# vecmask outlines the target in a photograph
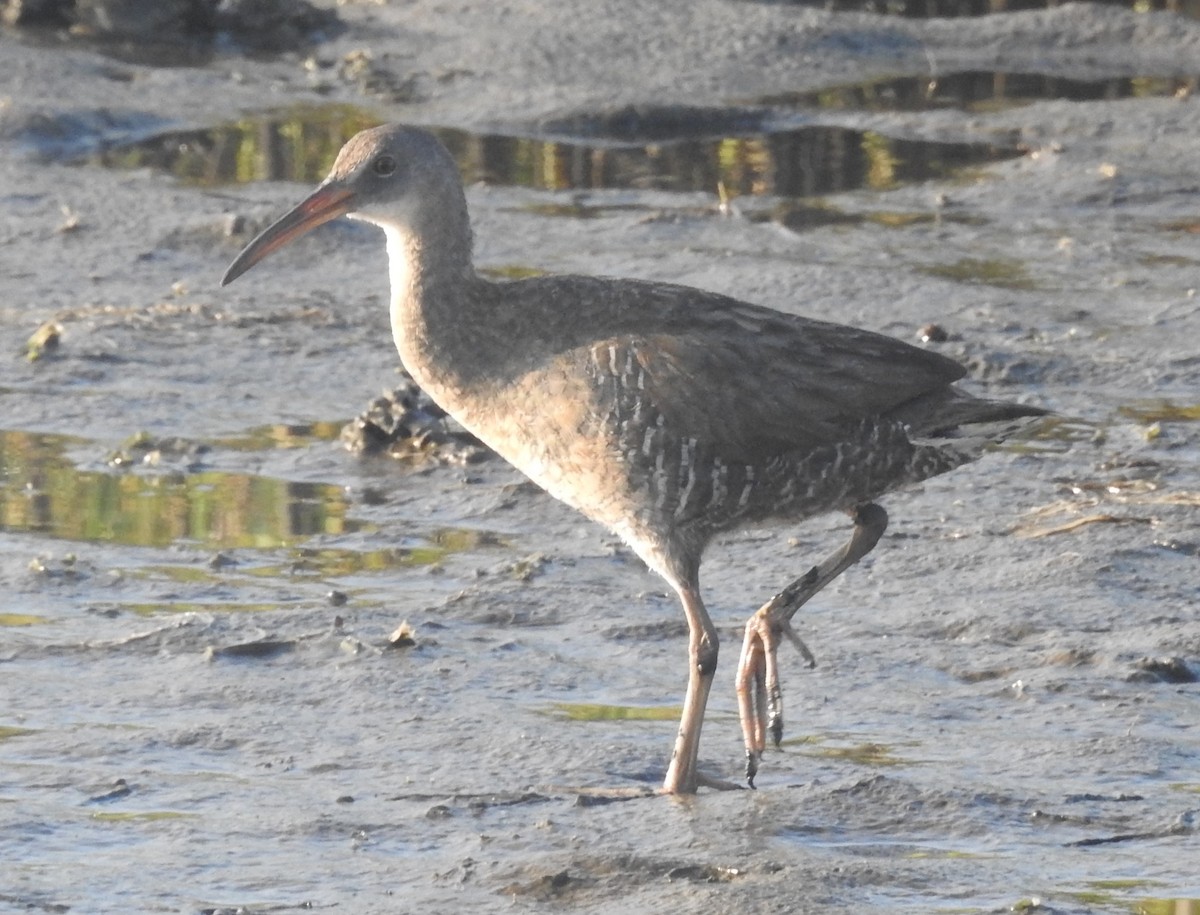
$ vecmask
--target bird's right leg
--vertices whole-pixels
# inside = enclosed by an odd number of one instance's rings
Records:
[[[770,732],[776,747],[781,743],[783,728],[782,691],[780,686],[776,658],[780,635],[786,636],[796,645],[810,666],[816,666],[813,656],[791,627],[790,622],[800,607],[844,571],[872,550],[887,527],[887,514],[880,506],[867,502],[853,511],[854,530],[849,543],[789,585],[760,608],[747,622],[736,682],[740,717],[747,755],[746,776],[751,787],[765,746],[766,733]]]

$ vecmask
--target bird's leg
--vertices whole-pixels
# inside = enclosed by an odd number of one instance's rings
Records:
[[[810,666],[816,666],[814,657],[789,624],[800,607],[849,567],[871,551],[887,527],[887,514],[880,506],[867,502],[853,511],[854,530],[850,540],[845,546],[790,584],[765,604],[748,620],[736,680],[740,716],[747,756],[746,775],[748,783],[752,786],[765,745],[768,730],[776,746],[781,743],[783,730],[783,703],[776,659],[780,635],[785,636],[796,645]]]
[[[701,600],[698,589],[693,586],[681,586],[677,588],[689,626],[689,679],[677,738],[662,790],[671,794],[694,794],[699,784],[710,782],[696,772],[700,734],[708,696],[718,660],[718,634]]]

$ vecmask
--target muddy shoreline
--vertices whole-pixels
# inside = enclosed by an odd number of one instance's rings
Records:
[[[1200,654],[1200,257],[1195,246],[1200,215],[1200,20],[1074,3],[1043,11],[923,20],[752,2],[417,3],[326,3],[346,29],[310,50],[265,57],[219,51],[200,65],[165,67],[0,29],[0,236],[5,250],[0,325],[0,795],[0,909],[18,911],[496,911],[514,909],[653,912],[1200,912],[1195,862]],[[946,332],[930,345],[969,366],[973,391],[1049,406],[1065,418],[1052,432],[886,500],[893,524],[877,550],[829,589],[798,621],[819,667],[785,658],[789,734],[750,792],[593,803],[614,788],[637,796],[660,782],[685,678],[683,621],[672,596],[618,541],[532,488],[501,462],[356,457],[339,442],[340,428],[400,380],[387,322],[383,239],[361,224],[332,223],[224,291],[218,277],[250,233],[302,197],[323,148],[337,148],[335,121],[401,119],[458,132],[480,267],[503,277],[541,271],[636,276],[686,283],[915,340],[932,323]],[[742,760],[730,669],[741,622],[768,594],[846,537],[844,518],[726,536],[709,551],[704,587],[726,646],[700,750],[707,769],[734,776]],[[716,125],[692,150],[638,130],[680,130],[657,115],[683,111]],[[932,168],[949,143],[991,146],[1006,154]],[[47,321],[59,324],[58,347],[29,360],[25,341]],[[224,158],[243,179],[198,180],[185,166]],[[795,178],[812,162],[826,182],[805,196]],[[392,644],[406,620],[416,643]]]

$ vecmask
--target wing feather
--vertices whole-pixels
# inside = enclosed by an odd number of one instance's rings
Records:
[[[885,335],[793,315],[689,287],[641,281],[556,276],[533,279],[511,285],[539,287],[523,301],[537,303],[538,315],[524,314],[525,327],[536,327],[533,351],[541,357],[589,365],[594,351],[608,351],[614,364],[622,367],[611,379],[632,398],[645,398],[679,436],[702,442],[723,459],[750,463],[840,440],[869,417],[885,414],[915,399],[949,387],[966,373],[955,361]],[[515,366],[524,363],[519,353],[508,353]],[[636,365],[638,371],[628,372],[623,367]]]

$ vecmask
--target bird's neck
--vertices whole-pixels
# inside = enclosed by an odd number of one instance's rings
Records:
[[[440,389],[452,381],[444,376],[455,373],[470,362],[470,353],[478,347],[477,335],[480,329],[468,315],[476,286],[484,282],[476,274],[472,263],[469,228],[441,237],[436,233],[412,230],[396,225],[382,225],[387,237],[391,294],[390,314],[393,338],[405,368],[436,400]]]

